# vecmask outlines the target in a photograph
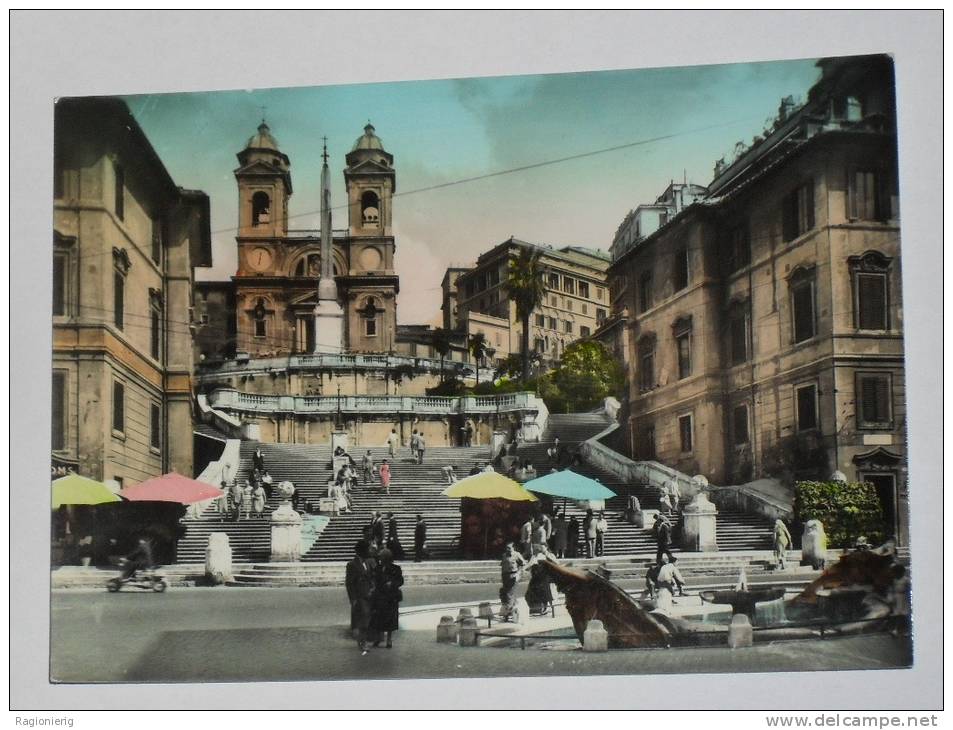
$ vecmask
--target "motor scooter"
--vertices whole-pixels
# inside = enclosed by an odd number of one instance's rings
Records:
[[[139,588],[150,589],[155,592],[163,592],[167,589],[167,584],[162,576],[156,572],[156,568],[146,568],[134,572],[130,577],[126,578],[117,577],[110,579],[107,583],[107,590],[110,592],[116,592],[120,590],[123,585],[131,585]],[[124,566],[128,564],[128,560],[124,559],[120,561],[120,566]]]

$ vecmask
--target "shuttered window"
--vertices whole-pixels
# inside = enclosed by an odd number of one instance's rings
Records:
[[[890,217],[890,209],[889,192],[886,185],[887,177],[885,173],[881,171],[865,169],[855,169],[848,173],[849,186],[848,203],[848,217],[852,219],[884,221]]]
[[[729,360],[732,367],[744,363],[749,359],[748,348],[748,318],[744,305],[737,305],[729,312],[728,321],[728,342]]]
[[[733,440],[735,445],[747,444],[749,440],[748,415],[748,409],[747,405],[743,404],[735,407],[732,413],[732,426]]]
[[[156,308],[152,308],[150,315],[150,351],[151,357],[155,360],[160,360],[161,350],[161,324],[160,313]]]
[[[151,438],[150,442],[152,447],[156,449],[161,449],[161,407],[157,404],[153,403],[151,406],[150,416],[151,414],[151,428],[150,432]]]
[[[857,374],[857,392],[856,397],[859,426],[869,428],[890,428],[892,419],[891,396],[891,379],[889,374]]]
[[[66,420],[67,408],[67,371],[54,370],[52,381],[52,410],[51,417],[52,423],[51,446],[52,450],[65,450],[67,442],[67,424]]]
[[[113,382],[113,393],[112,426],[113,430],[122,433],[125,431],[124,424],[124,395],[125,391],[124,384],[119,382]]]
[[[53,289],[52,314],[55,316],[61,316],[66,315],[68,258],[66,254],[61,252],[55,252],[53,259]]]
[[[652,273],[650,269],[642,272],[639,279],[639,312],[645,312],[650,308],[652,303]]]
[[[680,444],[681,452],[686,453],[690,453],[693,449],[693,440],[692,417],[691,413],[678,417],[680,440]]]
[[[640,369],[639,376],[640,390],[645,391],[651,390],[655,387],[654,364],[654,340],[648,340],[641,343],[639,347],[639,363]]]
[[[815,384],[811,384],[796,388],[796,407],[797,429],[799,431],[814,429],[818,427],[817,410],[817,389]]]
[[[114,323],[117,328],[122,330],[124,326],[124,291],[125,277],[120,271],[114,271]]]
[[[782,219],[783,237],[786,242],[792,240],[814,228],[814,198],[813,179],[800,186],[785,197],[782,203]]]
[[[123,167],[118,163],[114,163],[114,211],[116,215],[120,220],[124,220],[125,183]]]
[[[816,335],[815,322],[814,287],[813,277],[809,278],[801,278],[792,282],[791,287],[793,330],[793,342],[798,343],[812,338]]]
[[[857,325],[860,330],[887,330],[887,278],[885,274],[873,273],[857,273],[856,278],[857,304]]]

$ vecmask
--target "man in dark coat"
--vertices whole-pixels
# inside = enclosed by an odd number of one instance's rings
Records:
[[[415,526],[414,543],[414,558],[415,562],[421,562],[425,556],[425,547],[427,532],[427,524],[419,513],[416,517],[417,521]]]
[[[381,547],[384,543],[384,520],[379,512],[375,514],[372,524],[372,528],[371,532],[373,540],[378,547]]]
[[[674,563],[676,559],[672,554],[670,549],[672,538],[672,525],[668,520],[657,513],[653,527],[653,531],[655,534],[657,545],[656,563],[661,563],[663,553],[667,555],[669,560]]]
[[[355,557],[346,564],[346,589],[351,608],[351,631],[363,656],[367,654],[366,643],[366,637],[371,617],[371,601],[373,597],[375,581],[373,573],[369,568],[366,562],[369,554],[369,546],[365,540],[359,540],[355,546]]]

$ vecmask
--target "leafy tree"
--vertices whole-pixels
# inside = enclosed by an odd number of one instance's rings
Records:
[[[468,344],[469,351],[474,359],[476,376],[476,385],[479,386],[479,372],[481,363],[487,355],[489,347],[485,334],[481,332],[477,332],[469,337]]]
[[[544,271],[540,259],[540,254],[533,248],[523,247],[516,258],[509,261],[507,276],[503,286],[510,300],[515,303],[517,314],[522,323],[522,378],[524,382],[529,380],[530,361],[529,340],[529,323],[532,312],[543,300],[545,289],[543,278]]]
[[[441,383],[444,379],[444,360],[451,348],[450,334],[445,328],[435,328],[431,335],[431,340],[433,348],[440,356],[440,375]]]
[[[567,346],[562,356],[559,367],[547,374],[548,386],[541,388],[541,392],[548,390],[551,398],[563,401],[566,412],[571,412],[590,409],[598,405],[608,396],[619,396],[624,386],[624,376],[621,366],[601,343],[591,340],[579,340]]]
[[[512,379],[520,377],[522,373],[522,367],[523,359],[518,353],[511,353],[497,366],[494,373],[497,380],[504,378]]]
[[[868,483],[853,483],[817,481],[800,481],[795,486],[795,510],[798,520],[803,523],[811,519],[818,519],[823,523],[830,547],[850,547],[859,536],[864,536],[873,544],[878,544],[885,539],[886,527],[881,506],[875,487]]]

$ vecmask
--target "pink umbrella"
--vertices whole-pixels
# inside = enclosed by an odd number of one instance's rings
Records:
[[[203,501],[222,496],[223,492],[215,486],[185,477],[179,474],[172,472],[129,487],[120,491],[119,495],[130,501],[155,501],[176,502],[182,504],[190,504]]]

